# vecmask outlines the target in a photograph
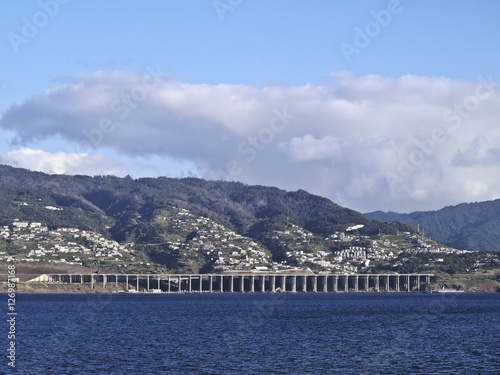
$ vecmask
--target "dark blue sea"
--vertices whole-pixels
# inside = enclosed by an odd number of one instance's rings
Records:
[[[500,374],[500,294],[216,294],[183,294],[175,295],[117,294],[99,295],[21,294],[16,298],[16,368],[9,367],[6,355],[0,364],[0,373],[37,374],[340,374]],[[4,321],[4,353],[8,353],[6,317]]]

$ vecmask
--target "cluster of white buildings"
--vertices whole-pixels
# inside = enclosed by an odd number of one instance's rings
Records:
[[[353,273],[367,267],[374,261],[387,261],[397,258],[403,251],[418,253],[450,253],[463,251],[447,248],[439,248],[417,235],[405,232],[400,236],[381,235],[378,240],[372,240],[368,237],[356,234],[363,225],[354,225],[347,228],[345,232],[337,232],[323,239],[319,239],[311,232],[292,224],[282,231],[274,231],[272,239],[280,242],[284,250],[285,260],[279,263],[273,262],[270,252],[251,239],[240,235],[209,218],[195,215],[185,209],[171,208],[155,218],[155,224],[165,225],[165,243],[181,260],[199,256],[213,263],[215,271],[223,271],[245,269],[268,270],[302,270],[309,267],[331,272]],[[73,228],[60,228],[56,230],[50,230],[41,223],[20,221],[16,219],[10,225],[0,227],[0,238],[16,241],[16,246],[22,250],[15,257],[0,253],[0,260],[10,260],[60,262],[80,264],[85,260],[127,261],[136,260],[131,255],[133,244],[122,245],[97,233]],[[56,207],[45,206],[49,210],[60,210]],[[333,248],[341,248],[342,250],[328,251]]]
[[[21,261],[34,262],[42,261],[56,263],[82,264],[82,258],[104,258],[117,261],[122,259],[124,253],[128,253],[129,250],[115,241],[104,238],[102,235],[96,233],[75,228],[60,228],[56,230],[50,230],[45,226],[38,222],[26,222],[15,220],[8,226],[3,226],[0,230],[0,237],[14,241],[21,250],[23,254],[12,255],[0,254],[0,260],[12,261],[17,260]]]
[[[298,269],[309,267],[321,268],[326,271],[333,271],[350,273],[356,271],[359,266],[368,266],[369,262],[368,257],[368,248],[354,245],[350,245],[347,249],[336,251],[328,251],[324,244],[320,245],[312,233],[295,225],[291,224],[287,230],[281,231],[275,231],[274,239],[278,239],[289,249],[284,253],[287,259],[285,262],[291,264],[295,264]],[[335,242],[349,244],[354,241],[369,238],[365,236],[359,236],[342,232],[337,232],[324,239],[326,244]],[[361,228],[362,224],[346,228],[351,231]]]
[[[177,218],[162,216],[161,220],[168,220],[173,231],[178,233],[176,240],[169,243],[170,250],[177,250],[182,255],[190,251],[193,251],[201,254],[215,264],[214,270],[220,271],[238,269],[247,269],[259,267],[272,264],[271,254],[249,238],[240,235],[222,225],[217,223],[210,218],[195,216],[185,209],[179,209],[177,213]],[[197,233],[192,237],[186,240],[185,236],[190,233]]]
[[[379,240],[371,240],[368,236],[356,235],[354,231],[363,227],[363,225],[354,225],[347,228],[345,232],[337,232],[324,239],[326,244],[341,244],[343,249],[330,252],[315,249],[315,245],[310,239],[312,234],[292,224],[290,230],[276,232],[275,239],[280,239],[283,244],[288,244],[288,250],[285,254],[288,263],[295,264],[301,268],[305,265],[320,267],[326,271],[355,272],[368,267],[372,261],[388,261],[396,259],[403,252],[413,252],[460,253],[464,251],[448,248],[438,248],[424,239],[408,232],[401,233],[397,238],[387,235],[382,235]],[[369,246],[358,246],[358,242],[366,244],[369,240]]]
[[[344,250],[334,251],[334,255],[342,260],[347,259],[356,259],[358,258],[367,259],[368,256],[366,247],[354,246],[350,246],[349,248]]]

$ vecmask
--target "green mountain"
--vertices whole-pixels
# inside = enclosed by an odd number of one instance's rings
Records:
[[[422,233],[436,241],[455,248],[460,249],[482,251],[500,251],[500,199],[490,201],[471,203],[465,203],[454,206],[449,206],[437,211],[415,212],[408,214],[403,214],[392,212],[384,212],[378,211],[365,214],[368,218],[388,222],[397,221],[410,225],[415,229],[419,228]]]
[[[301,190],[290,192],[273,187],[251,186],[236,182],[209,181],[193,178],[120,178],[113,176],[81,176],[51,175],[0,165],[0,259],[41,264],[62,263],[136,272],[212,272],[241,269],[261,269],[290,270],[305,269],[350,272],[432,271],[438,267],[454,271],[472,269],[475,264],[488,264],[493,261],[486,255],[462,257],[461,253],[438,244],[424,237],[407,224],[382,222],[368,218],[360,213],[340,206],[327,199]],[[441,251],[440,257],[424,255]],[[410,261],[420,253],[419,262]],[[458,261],[455,256],[464,258]]]

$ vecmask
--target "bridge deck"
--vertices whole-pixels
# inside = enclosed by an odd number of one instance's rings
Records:
[[[227,292],[231,293],[278,292],[322,292],[326,293],[349,292],[406,292],[425,291],[431,283],[432,274],[295,274],[273,273],[240,273],[226,274],[83,274],[44,274],[28,282],[81,284],[89,283],[93,289],[97,285],[107,288],[110,284],[131,291],[179,293],[222,293]]]

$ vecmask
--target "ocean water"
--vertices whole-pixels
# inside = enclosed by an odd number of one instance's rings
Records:
[[[37,374],[436,374],[500,374],[500,294],[202,294],[154,295],[150,294],[66,295],[55,294],[33,295],[17,295],[16,304],[16,369],[8,368],[6,356],[0,366],[0,373]],[[6,337],[3,341],[6,350],[8,346]],[[8,329],[4,321],[3,332]]]

